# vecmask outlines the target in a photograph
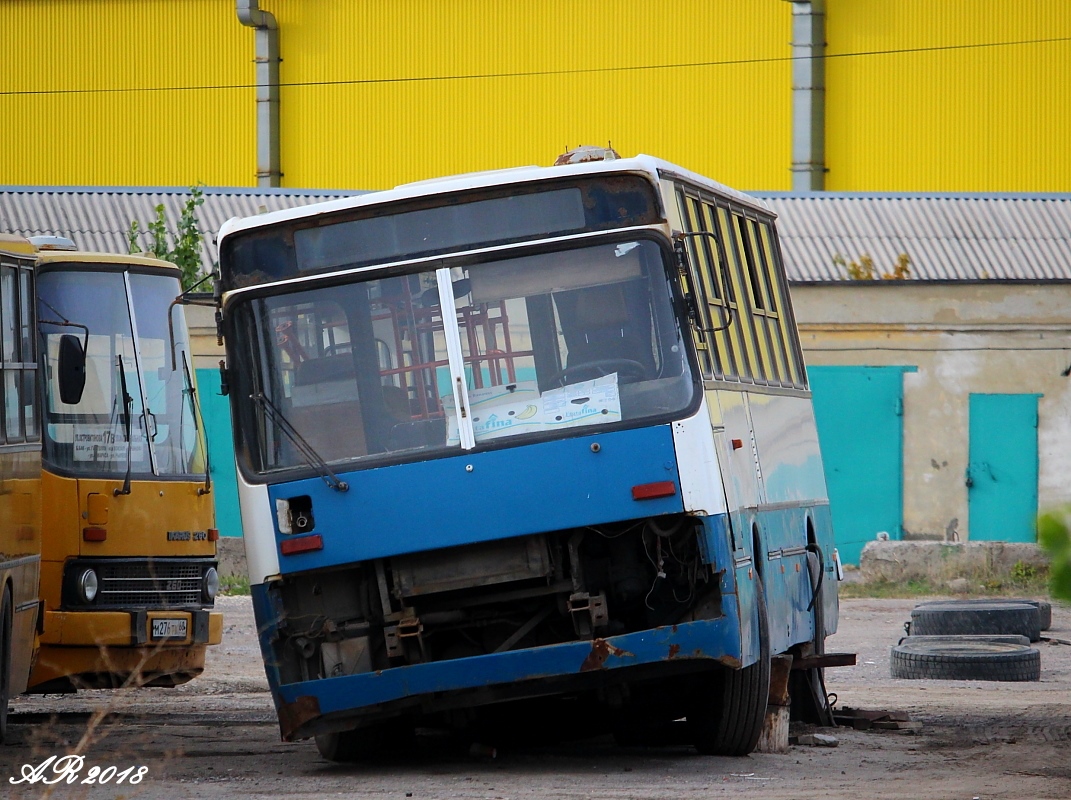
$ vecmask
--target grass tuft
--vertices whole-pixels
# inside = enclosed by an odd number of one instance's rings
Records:
[[[232,575],[220,575],[220,581],[219,594],[229,596],[247,596],[251,593],[249,580],[247,576],[230,574]]]

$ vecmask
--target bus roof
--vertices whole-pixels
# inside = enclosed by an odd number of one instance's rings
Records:
[[[548,167],[530,166],[449,176],[399,185],[393,189],[342,198],[243,218],[235,217],[224,223],[219,234],[219,240],[237,232],[282,222],[298,220],[316,215],[441,194],[574,176],[614,173],[642,173],[657,181],[661,177],[676,177],[727,196],[740,203],[769,214],[773,213],[764,202],[679,166],[654,157],[640,154],[634,157]]]
[[[10,234],[0,233],[0,252],[24,256],[34,256],[36,253],[36,249],[32,243],[27,239],[21,236]]]
[[[38,265],[63,263],[102,264],[114,264],[128,266],[138,266],[168,269],[178,271],[178,267],[174,263],[148,256],[132,254],[121,254],[79,251],[50,250],[37,252],[36,256]]]

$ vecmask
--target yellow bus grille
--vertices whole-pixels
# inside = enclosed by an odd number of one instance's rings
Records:
[[[97,606],[140,606],[169,607],[202,605],[202,579],[204,566],[200,563],[150,562],[126,562],[107,564],[103,563],[97,566],[100,588]]]

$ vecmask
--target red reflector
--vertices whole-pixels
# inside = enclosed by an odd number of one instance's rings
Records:
[[[106,541],[107,533],[105,528],[97,527],[87,527],[83,529],[83,540],[89,542],[101,542]]]
[[[321,534],[313,534],[311,535],[285,539],[281,543],[280,548],[282,555],[288,555],[323,549],[323,543]]]
[[[651,499],[672,496],[675,494],[676,490],[675,484],[671,481],[662,481],[634,486],[631,491],[634,500],[638,500]]]
[[[208,541],[213,542],[217,541],[219,538],[219,533],[218,529],[214,528],[208,528],[207,533]]]
[[[743,444],[741,439],[732,439],[731,441],[733,450],[736,450],[742,448]]]

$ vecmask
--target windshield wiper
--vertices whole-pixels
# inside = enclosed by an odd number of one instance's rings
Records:
[[[122,396],[123,412],[125,423],[125,430],[127,442],[127,469],[122,489],[114,489],[114,496],[131,494],[132,444],[132,427],[131,418],[132,414],[133,398],[129,395],[128,390],[125,370],[121,353],[117,358],[120,377],[120,389]]]
[[[195,430],[198,440],[202,429],[198,421],[201,415],[195,389],[190,372],[185,349],[182,354],[184,376],[187,388],[185,392],[189,395]],[[204,445],[203,449],[205,462],[205,486],[197,491],[199,495],[211,493],[210,462],[207,430],[204,430]]]
[[[317,471],[328,486],[337,491],[344,492],[349,490],[349,484],[339,479],[324,460],[277,408],[261,391],[249,397],[259,404],[276,427],[292,442],[307,464]]]

